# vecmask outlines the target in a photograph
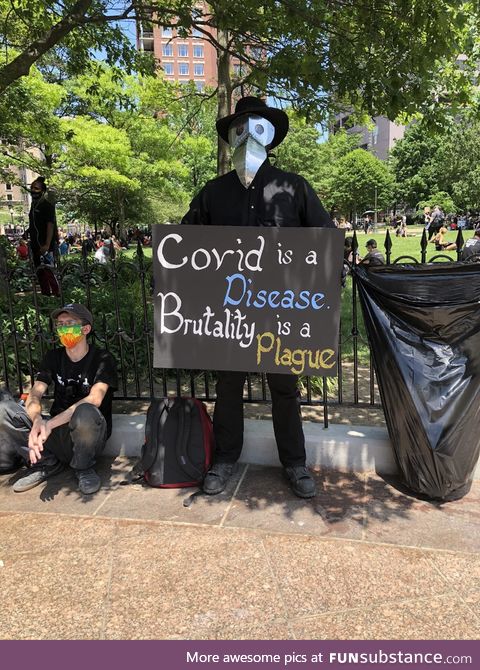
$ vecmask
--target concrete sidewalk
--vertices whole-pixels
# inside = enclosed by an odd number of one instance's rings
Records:
[[[444,505],[419,501],[407,496],[373,472],[345,472],[323,469],[315,474],[320,494],[313,500],[304,502],[291,495],[278,467],[241,464],[226,492],[216,497],[198,496],[189,508],[182,506],[191,489],[158,490],[120,484],[132,464],[125,456],[109,456],[100,462],[103,487],[96,496],[82,497],[69,470],[24,494],[13,494],[11,484],[19,474],[0,477],[0,571],[2,590],[1,639],[16,639],[478,639],[480,635],[480,480],[465,499]]]

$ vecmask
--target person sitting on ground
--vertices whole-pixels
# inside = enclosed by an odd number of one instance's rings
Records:
[[[465,245],[462,251],[461,260],[464,261],[469,260],[473,260],[480,261],[480,228],[477,228],[474,232],[474,236],[466,241]]]
[[[436,251],[455,250],[457,249],[456,243],[452,243],[446,242],[444,238],[448,231],[445,227],[441,227],[440,229],[430,241],[431,243],[435,244]]]
[[[53,311],[51,315],[61,346],[48,352],[39,366],[33,386],[23,408],[10,395],[0,401],[0,455],[21,456],[29,466],[28,473],[13,484],[13,492],[24,492],[40,484],[69,465],[75,471],[81,493],[87,495],[97,492],[101,484],[100,479],[94,468],[96,460],[103,450],[112,428],[112,396],[117,387],[116,363],[110,353],[88,342],[87,337],[92,331],[93,317],[89,310],[82,304],[69,304]],[[42,416],[42,398],[51,383],[54,383],[54,398],[49,417]],[[5,467],[5,458],[1,460]]]
[[[377,243],[375,239],[371,239],[366,242],[367,253],[361,261],[362,265],[376,266],[385,265],[385,259],[383,255],[377,248]]]
[[[61,237],[59,241],[59,245],[58,249],[60,257],[61,256],[68,255],[69,251],[69,245],[67,239]]]

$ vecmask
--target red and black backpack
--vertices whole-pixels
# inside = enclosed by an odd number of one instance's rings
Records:
[[[211,464],[214,448],[213,427],[212,422],[203,403],[195,398],[176,397],[153,400],[148,409],[146,421],[145,440],[140,461],[135,468],[137,473],[142,472],[146,482],[153,487],[168,488],[192,487],[200,484]]]

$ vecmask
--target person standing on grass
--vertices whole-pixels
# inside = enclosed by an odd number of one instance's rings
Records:
[[[39,177],[32,182],[30,191],[32,200],[29,216],[29,225],[28,232],[34,265],[36,269],[42,295],[53,296],[59,296],[60,291],[58,282],[50,266],[54,265],[54,253],[58,240],[58,236],[55,207],[47,198],[47,187],[44,177]]]

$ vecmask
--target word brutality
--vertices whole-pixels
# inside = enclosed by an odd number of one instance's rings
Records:
[[[221,252],[214,248],[210,250],[198,248],[189,255],[183,255],[181,251],[182,236],[176,233],[165,236],[158,246],[157,255],[160,265],[167,270],[180,270],[188,266],[196,272],[207,270],[215,272],[222,270],[225,263],[234,264],[236,271],[224,277],[225,285],[221,306],[216,311],[209,305],[204,306],[202,314],[194,317],[186,316],[180,295],[175,291],[157,292],[157,327],[160,334],[180,334],[236,341],[242,349],[248,349],[256,344],[256,358],[258,366],[268,354],[272,359],[275,366],[288,368],[295,374],[302,374],[307,366],[314,369],[329,369],[335,365],[333,349],[290,348],[283,346],[281,338],[276,335],[290,335],[291,322],[276,314],[278,331],[275,336],[269,330],[256,336],[256,322],[251,320],[251,316],[266,310],[274,310],[285,315],[307,311],[311,313],[329,309],[324,292],[301,289],[271,289],[256,285],[261,283],[250,279],[245,273],[261,273],[263,269],[262,262],[265,244],[264,236],[258,235],[258,247],[245,252],[241,249],[228,249]],[[278,264],[285,265],[292,261],[292,251],[283,251],[279,243]],[[312,250],[304,261],[309,264],[316,264],[316,254]],[[300,336],[310,338],[310,325],[305,323]],[[249,310],[250,321],[242,310]],[[241,244],[241,240],[237,238],[237,244]]]

